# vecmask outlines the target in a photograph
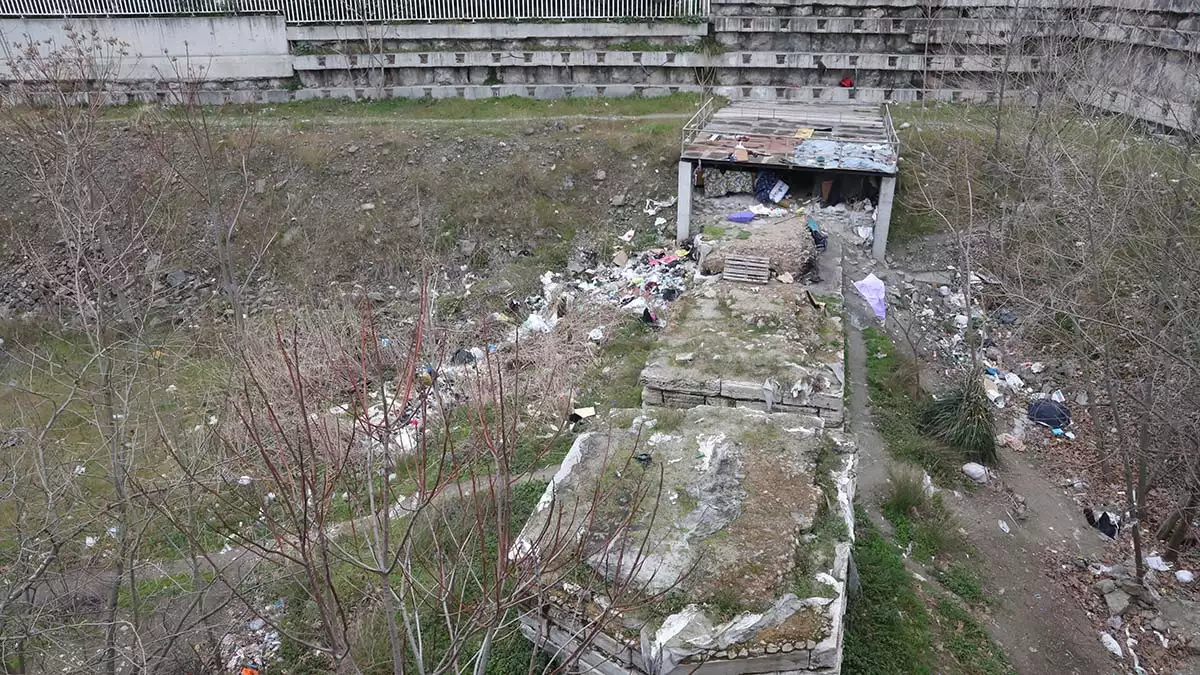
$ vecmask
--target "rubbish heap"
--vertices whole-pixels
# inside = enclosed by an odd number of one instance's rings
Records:
[[[281,644],[279,633],[272,626],[280,619],[286,600],[281,598],[264,607],[259,617],[248,619],[241,623],[239,628],[232,629],[221,637],[220,648],[227,672],[240,673],[245,666],[259,668],[276,661]]]

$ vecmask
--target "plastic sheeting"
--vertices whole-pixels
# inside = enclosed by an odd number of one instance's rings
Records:
[[[897,156],[892,144],[851,142],[826,139],[807,139],[797,145],[790,162],[802,167],[836,170],[836,169],[893,174],[897,173]]]
[[[883,281],[881,280],[872,273],[862,280],[854,282],[855,287],[859,293],[867,302],[879,320],[886,320],[886,315],[885,286]]]

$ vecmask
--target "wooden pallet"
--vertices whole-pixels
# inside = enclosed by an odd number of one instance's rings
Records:
[[[764,284],[768,283],[770,272],[768,258],[742,255],[732,255],[726,257],[723,274],[723,280],[738,282]]]

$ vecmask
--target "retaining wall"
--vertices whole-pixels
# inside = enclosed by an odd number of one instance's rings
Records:
[[[118,78],[125,83],[117,102],[164,100],[165,80],[178,70],[206,80],[202,97],[206,103],[272,101],[321,97],[349,98],[530,96],[534,97],[650,95],[708,90],[734,97],[827,101],[988,100],[1006,76],[1012,96],[1037,90],[1047,75],[1065,75],[1082,68],[1108,72],[1108,81],[1075,94],[1084,103],[1174,128],[1193,129],[1200,120],[1200,7],[1187,0],[946,0],[931,8],[922,0],[711,0],[711,15],[704,22],[518,22],[286,25],[283,16],[257,15],[70,19],[77,28],[117,36],[131,46]],[[0,41],[62,39],[63,19],[0,18]],[[847,76],[856,84],[847,90],[837,84]]]
[[[185,77],[217,81],[258,80],[274,78],[291,78],[294,73],[283,18],[276,15],[244,15],[200,17],[83,18],[61,19],[35,18],[0,19],[0,45],[7,45],[6,50],[17,49],[31,40],[40,43],[39,50],[46,54],[54,45],[65,46],[68,40],[65,27],[69,25],[77,32],[86,35],[94,31],[98,36],[115,38],[122,42],[125,55],[101,58],[100,67],[113,67],[112,79],[129,82],[176,80]],[[11,76],[8,58],[0,59],[0,79]]]

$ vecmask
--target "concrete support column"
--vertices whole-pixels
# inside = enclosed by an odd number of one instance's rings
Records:
[[[691,162],[682,159],[678,165],[677,223],[676,244],[683,245],[690,238],[690,226],[693,188],[692,183],[693,167]]]
[[[875,259],[883,261],[885,256],[896,183],[896,178],[892,176],[882,178],[880,189],[880,193],[875,213],[875,222],[872,254]]]

